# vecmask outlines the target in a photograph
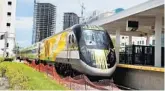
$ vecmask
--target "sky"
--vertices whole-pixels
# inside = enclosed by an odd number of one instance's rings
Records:
[[[66,12],[73,12],[77,14],[79,16],[81,16],[81,8],[80,6],[83,2],[85,7],[84,13],[84,16],[86,16],[90,14],[91,12],[95,10],[103,12],[110,11],[111,11],[117,8],[122,8],[126,10],[127,9],[133,7],[137,5],[145,2],[149,0],[37,0],[37,2],[44,2],[51,3],[55,5],[57,9],[56,25],[56,29],[55,33],[62,31],[63,23],[63,13]],[[32,42],[32,38],[33,20],[33,16],[34,0],[17,0],[16,15],[16,40],[19,46],[24,47],[30,46]]]

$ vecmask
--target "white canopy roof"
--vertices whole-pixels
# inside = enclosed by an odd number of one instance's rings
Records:
[[[150,0],[146,2],[131,8],[126,10],[122,11],[119,13],[103,18],[97,20],[90,23],[92,25],[98,25],[102,26],[106,29],[107,29],[110,34],[115,34],[116,30],[119,29],[120,29],[120,33],[121,35],[125,35],[140,36],[141,34],[144,35],[147,33],[151,35],[154,33],[155,19],[156,16],[164,17],[164,0]],[[126,25],[128,20],[134,20],[139,21],[139,28],[136,32],[132,32],[126,31]],[[162,21],[164,20],[163,18]]]

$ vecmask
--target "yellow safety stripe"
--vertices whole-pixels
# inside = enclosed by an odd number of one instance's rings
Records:
[[[137,69],[142,70],[153,71],[160,72],[164,72],[164,68],[153,67],[145,66],[132,65],[124,64],[119,64],[116,66],[124,68]]]

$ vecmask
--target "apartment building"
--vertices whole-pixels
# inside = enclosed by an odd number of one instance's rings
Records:
[[[16,12],[16,0],[0,0],[0,56],[10,57],[14,56],[14,50],[13,50],[15,46],[15,28]]]

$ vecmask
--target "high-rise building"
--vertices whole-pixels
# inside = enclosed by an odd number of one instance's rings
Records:
[[[63,26],[63,30],[65,30],[65,29],[70,27],[76,24],[79,24],[79,18],[77,14],[70,12],[66,13],[64,13],[64,17]]]
[[[15,40],[15,25],[16,9],[16,0],[0,0],[0,56],[8,57],[12,57],[16,54],[14,54]]]
[[[32,43],[35,43],[40,41],[54,34],[56,27],[56,6],[52,5],[54,4],[46,3],[41,3],[35,2],[34,9],[34,23],[33,30]]]

